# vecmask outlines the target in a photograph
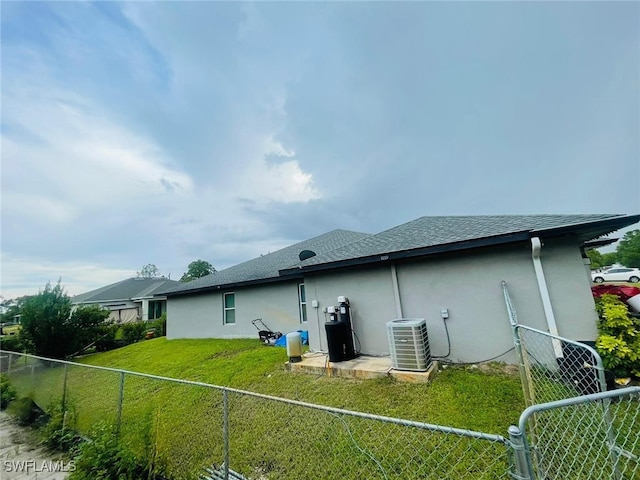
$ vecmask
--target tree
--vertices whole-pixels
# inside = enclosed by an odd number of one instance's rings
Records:
[[[617,258],[618,262],[627,267],[640,267],[640,230],[636,230],[625,233],[616,250]]]
[[[597,249],[591,249],[586,251],[586,253],[591,262],[591,269],[596,269],[600,268],[604,266],[602,255]]]
[[[617,253],[615,252],[608,252],[602,254],[602,262],[603,262],[602,266],[610,266],[617,262]]]
[[[100,333],[100,328],[106,324],[109,312],[96,306],[81,307],[72,312],[71,301],[59,281],[54,288],[49,282],[39,294],[27,298],[20,309],[21,321],[20,340],[27,350],[38,355],[55,358],[64,358],[76,352],[98,338]]]
[[[206,261],[200,259],[192,262],[188,265],[188,270],[184,273],[180,279],[181,282],[188,282],[195,279],[200,278],[215,272],[216,271],[212,264]]]
[[[13,323],[18,316],[20,315],[22,307],[25,301],[30,297],[26,295],[24,296],[13,299],[4,300],[2,303],[2,307],[6,309],[4,313],[0,317],[0,323]]]
[[[154,278],[160,276],[158,268],[153,264],[148,264],[144,266],[143,266],[140,272],[136,272],[138,277],[149,278]]]

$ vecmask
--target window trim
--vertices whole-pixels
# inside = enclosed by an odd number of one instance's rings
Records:
[[[235,325],[236,323],[235,310],[236,312],[235,299],[235,292],[225,292],[222,297],[223,317],[223,325],[226,326],[231,325]],[[233,295],[233,307],[229,309],[226,305],[226,299],[228,295]],[[227,322],[227,311],[234,311],[233,322]]]
[[[306,296],[306,291],[304,283],[298,283],[298,295],[299,313],[300,323],[304,324],[308,324],[308,316]],[[304,289],[304,302],[302,292]],[[302,314],[304,310],[304,315]],[[306,318],[306,320],[303,319]]]

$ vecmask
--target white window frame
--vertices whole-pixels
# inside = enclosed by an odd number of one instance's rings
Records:
[[[236,323],[235,310],[236,312],[235,301],[235,292],[224,292],[222,301],[223,300],[222,304],[223,308],[223,325],[235,325]],[[233,307],[227,307],[226,297],[230,295],[234,296],[233,297]],[[227,316],[229,311],[233,311],[233,322],[228,322]]]
[[[300,323],[308,323],[308,312],[306,307],[307,305],[305,284],[301,282],[298,286],[299,313],[300,319]],[[302,293],[304,289],[304,302],[303,297]]]

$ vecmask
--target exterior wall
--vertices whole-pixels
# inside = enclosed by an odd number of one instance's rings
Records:
[[[448,324],[452,352],[448,358],[455,361],[474,362],[494,357],[514,347],[500,281],[506,280],[520,323],[547,331],[545,318],[531,257],[530,243],[524,242],[518,245],[489,248],[482,251],[448,255],[426,260],[396,264],[403,318],[426,318],[432,356],[444,356],[448,349],[446,334],[440,312],[443,307],[449,310]],[[370,355],[387,355],[389,351],[386,328],[386,323],[396,317],[396,313],[390,263],[372,269],[335,272],[310,276],[305,280],[308,303],[317,298],[321,307],[336,304],[337,296],[344,295],[350,298],[353,316],[353,328],[361,344],[361,352]],[[595,338],[595,311],[579,250],[574,242],[548,242],[542,249],[542,262],[560,334],[578,340],[590,340]],[[312,350],[327,350],[323,314],[319,312],[315,323],[310,312],[310,341]],[[515,361],[515,356],[511,353],[498,359],[504,361]]]
[[[580,341],[590,341],[595,340],[597,333],[597,317],[593,297],[590,290],[592,283],[590,274],[585,272],[584,261],[579,250],[572,241],[567,239],[545,242],[542,251],[542,263],[559,332],[561,336]]]
[[[314,350],[328,351],[324,325],[328,320],[328,315],[322,311],[328,306],[337,305],[337,297],[343,295],[349,298],[352,311],[352,327],[357,336],[355,343],[356,349],[368,354],[388,354],[388,348],[386,344],[386,334],[383,327],[382,335],[384,340],[383,344],[378,330],[389,320],[395,318],[395,306],[392,281],[389,266],[357,270],[334,272],[305,278],[307,301],[310,348]],[[312,300],[318,300],[318,308],[311,307]]]
[[[169,297],[167,301],[167,338],[258,338],[258,331],[251,321],[260,317],[270,329],[285,334],[292,331],[307,329],[307,324],[300,322],[298,295],[298,281],[241,288],[225,291],[194,295]],[[231,291],[235,293],[236,324],[223,325],[223,309],[222,294]]]

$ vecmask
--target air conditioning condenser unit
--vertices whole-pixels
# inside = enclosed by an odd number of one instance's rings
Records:
[[[419,371],[427,371],[431,364],[431,358],[428,339],[426,323],[425,319],[421,318],[406,318],[404,319],[398,319],[387,322],[387,329],[389,345],[393,368],[398,370]]]

